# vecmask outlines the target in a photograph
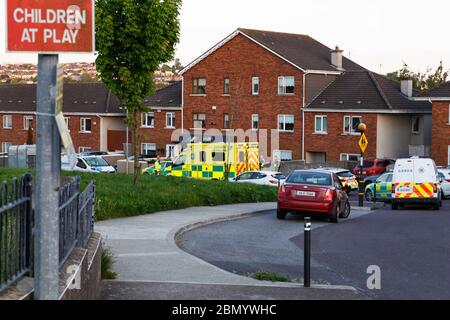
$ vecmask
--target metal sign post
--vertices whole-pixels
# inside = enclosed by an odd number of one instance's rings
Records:
[[[364,205],[364,175],[363,171],[364,159],[364,153],[368,145],[368,141],[366,135],[365,136],[366,125],[362,123],[358,126],[358,131],[361,132],[361,136],[358,142],[361,151],[360,166],[359,188],[358,193],[359,207],[363,207]]]
[[[56,91],[56,79],[58,60],[58,54],[39,54],[38,63],[37,106],[37,141],[36,168],[36,185],[35,234],[35,257],[35,287],[34,298],[41,300],[58,300],[59,276],[59,196],[58,192],[60,181],[61,154],[60,135],[55,121]]]

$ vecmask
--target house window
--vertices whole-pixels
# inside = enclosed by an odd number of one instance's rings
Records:
[[[253,77],[252,80],[252,95],[259,95],[259,77]]]
[[[285,95],[294,94],[295,92],[295,78],[292,76],[283,76],[278,78],[278,94],[281,95]]]
[[[28,130],[31,126],[32,129],[33,118],[32,116],[24,116],[24,130]]]
[[[156,152],[156,144],[152,143],[142,143],[141,146],[141,154],[144,155],[151,155],[153,156]]]
[[[8,153],[9,147],[13,144],[10,142],[2,142],[2,152],[4,153]]]
[[[315,133],[322,134],[326,134],[327,132],[327,116],[326,116],[320,115],[322,116],[315,116]]]
[[[281,161],[289,161],[293,160],[293,154],[291,150],[274,150],[274,158],[278,158]]]
[[[252,117],[252,129],[254,130],[258,130],[259,128],[259,115],[257,114],[253,114]]]
[[[150,128],[154,128],[154,112],[148,112],[146,113],[142,113],[142,127]]]
[[[92,123],[90,118],[81,118],[80,121],[80,132],[89,133],[91,132]]]
[[[175,112],[167,112],[166,115],[166,128],[175,128]]]
[[[229,114],[224,114],[224,129],[229,129],[230,127]]]
[[[415,134],[419,134],[420,132],[420,117],[413,117],[412,120],[412,133]]]
[[[195,94],[206,94],[206,79],[204,78],[194,78],[193,80],[193,84],[192,93]]]
[[[175,145],[171,144],[167,144],[166,147],[166,157],[171,159],[175,157]]]
[[[70,133],[69,121],[69,117],[64,117],[64,119],[66,126],[67,129]]]
[[[278,130],[281,131],[293,131],[294,129],[294,116],[292,115],[278,115]]]
[[[84,147],[80,146],[79,149],[79,153],[88,152],[92,150],[92,148],[90,147]]]
[[[193,120],[194,128],[202,128],[200,129],[206,128],[206,114],[202,113],[194,113],[193,116]]]
[[[344,133],[347,134],[353,134],[357,133],[357,130],[360,123],[362,123],[362,117],[360,116],[344,116]]]
[[[225,78],[224,81],[224,93],[225,95],[229,95],[230,93],[230,80],[229,78]]]
[[[360,157],[360,155],[358,154],[356,154],[342,153],[340,156],[341,161],[359,161]]]
[[[12,116],[10,115],[4,115],[3,118],[3,128],[6,129],[12,129]]]

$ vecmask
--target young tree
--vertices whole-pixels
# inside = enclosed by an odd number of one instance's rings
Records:
[[[96,0],[96,46],[98,53],[96,64],[102,80],[113,93],[117,96],[121,103],[128,111],[126,122],[131,126],[134,157],[134,184],[138,182],[140,171],[138,155],[139,151],[138,121],[139,113],[147,111],[143,101],[146,96],[154,94],[155,88],[153,77],[154,73],[162,63],[172,60],[176,44],[179,40],[179,32],[180,28],[179,17],[182,0]]]

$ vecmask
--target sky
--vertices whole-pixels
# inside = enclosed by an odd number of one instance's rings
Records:
[[[450,27],[450,0],[379,0],[375,1],[355,0],[225,0],[184,0],[180,16],[181,28],[180,41],[176,49],[176,55],[185,66],[239,27],[293,33],[306,34],[331,48],[339,45],[344,51],[344,55],[374,72],[385,73],[399,69],[405,61],[412,70],[425,72],[428,67],[436,68],[441,60],[446,68],[450,70],[450,41],[447,40]],[[0,63],[37,62],[37,54],[5,53],[5,32],[0,28]],[[94,54],[64,54],[60,56],[60,62],[95,61]],[[5,0],[0,0],[0,21],[5,22]]]

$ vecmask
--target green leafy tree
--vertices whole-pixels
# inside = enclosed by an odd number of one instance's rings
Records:
[[[138,182],[140,171],[138,156],[139,151],[138,120],[139,114],[147,110],[143,100],[147,96],[155,93],[155,85],[153,79],[154,73],[162,63],[173,60],[175,46],[179,40],[179,32],[180,28],[179,17],[182,0],[96,0],[96,46],[98,53],[96,64],[102,80],[128,110],[127,123],[131,128],[134,156],[134,184]]]
[[[438,87],[447,81],[449,71],[444,71],[442,60],[439,65],[433,73],[432,68],[427,68],[426,72],[423,73],[419,72],[414,72],[410,70],[408,64],[404,63],[402,68],[396,71],[387,74],[386,76],[391,79],[398,81],[405,80],[405,79],[412,80],[414,89],[422,92],[428,90]]]

